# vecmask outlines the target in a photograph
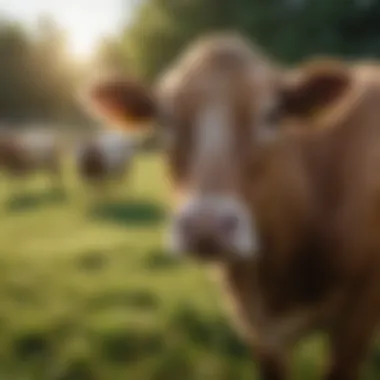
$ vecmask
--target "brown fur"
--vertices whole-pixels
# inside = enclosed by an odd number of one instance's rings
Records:
[[[332,350],[325,380],[359,380],[360,367],[371,345],[380,317],[380,134],[379,122],[380,87],[374,69],[350,68],[337,62],[320,62],[297,70],[291,81],[281,79],[288,76],[255,52],[239,39],[224,36],[198,46],[164,78],[159,87],[157,104],[145,116],[151,116],[155,107],[157,117],[164,115],[164,127],[173,129],[177,137],[168,154],[174,181],[183,191],[191,185],[187,164],[192,153],[191,130],[196,110],[208,96],[206,84],[211,87],[220,80],[228,81],[228,90],[236,109],[234,129],[239,145],[235,153],[234,184],[244,196],[257,220],[262,249],[259,256],[250,261],[227,261],[217,265],[245,340],[253,347],[264,380],[287,380],[287,353],[300,339],[316,329],[322,329],[329,334]],[[255,103],[266,93],[279,98],[277,126],[283,128],[276,141],[267,146],[248,136],[250,122],[260,129]],[[250,78],[251,70],[259,67],[265,79],[260,89]],[[118,102],[117,94],[108,92],[111,101]],[[123,91],[133,94],[134,88],[126,86]],[[171,105],[169,114],[166,107]]]

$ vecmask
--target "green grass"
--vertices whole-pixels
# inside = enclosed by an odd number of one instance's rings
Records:
[[[67,191],[63,193],[44,188],[44,176],[17,185],[1,178],[0,210],[0,380],[119,380],[123,379],[144,380],[223,380],[252,379],[252,373],[255,369],[249,358],[249,352],[236,335],[224,314],[219,291],[208,275],[207,270],[193,263],[174,261],[161,250],[165,229],[165,206],[169,200],[168,186],[159,157],[147,155],[138,160],[131,176],[117,196],[99,199],[77,183],[69,170]],[[302,345],[295,356],[295,379],[317,380],[323,361],[323,339],[313,338]],[[373,358],[366,379],[377,379],[380,375],[380,360]]]

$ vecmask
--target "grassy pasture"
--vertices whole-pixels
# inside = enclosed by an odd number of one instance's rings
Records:
[[[161,250],[165,229],[165,208],[169,194],[160,158],[150,154],[139,158],[129,179],[118,194],[102,199],[96,198],[76,182],[70,167],[67,168],[67,188],[65,192],[46,188],[43,176],[19,184],[1,177],[0,189],[0,380],[225,380],[252,379],[253,366],[248,351],[231,328],[223,311],[222,299],[216,286],[209,277],[206,269],[190,262],[179,262],[172,259]],[[314,337],[300,346],[294,358],[294,379],[318,380],[323,364],[325,344],[323,337]],[[374,357],[369,364],[365,379],[372,380],[380,378],[380,358]]]

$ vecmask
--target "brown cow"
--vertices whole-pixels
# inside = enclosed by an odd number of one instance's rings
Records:
[[[172,246],[178,253],[189,252],[197,258],[215,264],[228,291],[239,324],[259,363],[263,380],[287,380],[288,351],[301,339],[316,329],[322,329],[330,335],[331,356],[325,380],[358,380],[361,365],[370,347],[380,316],[380,136],[379,120],[380,88],[363,69],[356,71],[338,62],[320,61],[288,73],[276,67],[239,35],[227,34],[207,38],[194,45],[159,82],[155,91],[149,91],[133,81],[116,79],[97,83],[89,90],[89,103],[101,115],[119,127],[129,129],[137,128],[140,122],[156,118],[166,138],[169,166],[174,184],[180,194],[172,222]]]

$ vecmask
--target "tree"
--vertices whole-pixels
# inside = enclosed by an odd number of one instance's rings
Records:
[[[2,58],[0,62],[0,122],[22,122],[26,121],[69,122],[83,120],[83,116],[74,96],[79,77],[79,73],[67,54],[66,41],[64,33],[50,18],[40,17],[36,27],[28,30],[18,23],[5,20],[0,21],[0,54]]]
[[[262,46],[268,54],[285,63],[293,63],[312,55],[334,55],[346,57],[359,56],[380,56],[380,30],[377,25],[380,14],[380,0],[347,0],[343,1],[323,0],[170,0],[145,0],[137,9],[135,18],[126,27],[122,36],[123,45],[130,55],[132,66],[136,73],[151,81],[193,39],[210,31],[235,29],[240,31]]]

